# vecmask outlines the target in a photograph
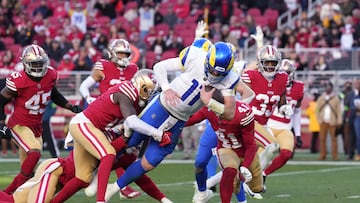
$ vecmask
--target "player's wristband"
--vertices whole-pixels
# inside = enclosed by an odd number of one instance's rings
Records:
[[[220,115],[224,113],[225,111],[225,105],[219,102],[214,99],[210,99],[210,100],[207,106],[209,109]]]
[[[225,90],[221,90],[222,95],[225,96],[235,96],[235,92],[234,89],[223,89]]]

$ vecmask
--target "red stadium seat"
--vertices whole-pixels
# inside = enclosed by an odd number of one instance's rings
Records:
[[[167,35],[170,29],[169,25],[165,23],[162,23],[155,26],[156,33],[157,32],[163,31],[165,36],[166,35]]]
[[[170,50],[163,52],[161,56],[161,60],[170,59],[168,58],[173,58],[177,57],[177,55],[176,50]]]
[[[5,47],[8,47],[14,44],[14,38],[10,37],[5,37],[0,40],[5,44]]]
[[[250,8],[247,12],[247,14],[253,16],[253,17],[260,16],[261,16],[261,12],[260,9],[256,8]]]
[[[147,50],[145,57],[146,63],[146,68],[152,69],[154,64],[158,61],[157,59],[157,55],[152,51],[151,50]]]

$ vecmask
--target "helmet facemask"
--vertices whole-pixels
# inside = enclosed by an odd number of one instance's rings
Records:
[[[274,47],[270,45],[267,45],[259,50],[257,57],[258,63],[258,65],[260,68],[261,73],[267,78],[270,79],[272,79],[278,71],[280,66],[281,57],[281,53]]]
[[[111,61],[113,62],[119,67],[123,68],[128,66],[130,62],[131,50],[129,42],[123,39],[119,39],[115,40],[111,43],[109,48],[111,56]]]
[[[153,71],[152,70],[144,69],[139,71],[133,76],[133,77],[131,81],[133,81],[132,82],[136,88],[139,94],[140,100],[140,102],[144,102],[143,103],[149,100],[153,95],[156,89],[157,83],[154,77]]]
[[[48,55],[45,52],[40,46],[36,45],[30,45],[26,47],[25,47],[23,51],[22,55],[20,58],[24,66],[24,71],[29,75],[33,77],[39,78],[43,77],[46,73],[48,69],[49,61]]]

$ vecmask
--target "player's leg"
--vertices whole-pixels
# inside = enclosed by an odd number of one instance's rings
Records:
[[[269,129],[261,125],[257,122],[255,120],[255,136],[256,142],[259,148],[262,148],[261,153],[259,153],[260,162],[263,169],[267,167],[270,162],[273,158],[274,154],[279,148],[279,146],[277,142],[275,137],[272,134]]]
[[[241,181],[237,178],[239,172],[238,170],[240,166],[241,162],[241,161],[237,154],[231,149],[225,148],[221,148],[219,149],[218,150],[218,155],[220,164],[223,169],[223,175],[220,182],[220,194],[221,202],[228,203],[232,202],[231,201],[232,195],[234,191],[239,190],[239,188],[235,188],[236,185],[241,185],[239,184],[235,184],[240,182]]]
[[[206,125],[205,129],[201,137],[200,138],[198,149],[195,160],[195,177],[197,186],[194,194],[193,199],[194,202],[199,201],[201,201],[209,191],[207,191],[206,182],[208,181],[206,181],[208,177],[207,169],[206,168],[209,162],[209,161],[213,155],[213,151],[212,150],[217,144],[217,139],[216,135],[209,122],[207,122]]]
[[[269,175],[286,164],[286,163],[291,157],[293,151],[294,145],[294,138],[293,134],[290,130],[286,130],[272,129],[272,130],[276,136],[277,139],[280,147],[280,152],[278,156],[273,159],[271,164],[264,170],[263,175],[265,177]]]
[[[76,142],[80,145],[90,154],[94,157],[100,161],[98,168],[98,184],[97,201],[101,202],[105,201],[105,193],[113,163],[115,159],[115,150],[106,137],[103,132],[90,123],[84,123],[70,124],[70,132]],[[76,177],[78,177],[84,181],[89,183],[91,179],[93,168],[83,177],[80,177],[77,172],[78,172],[79,165],[80,162],[75,162],[76,172]]]
[[[28,202],[44,202],[49,203],[55,193],[59,178],[63,174],[63,169],[60,162],[56,159],[48,159],[41,163],[37,169],[35,174],[33,178],[29,180],[23,185],[18,189],[21,190],[27,188],[29,188]],[[13,194],[15,195],[18,190]],[[15,200],[17,203],[16,199]]]
[[[42,147],[42,143],[41,134],[37,137],[34,133],[38,133],[38,129],[31,129],[27,127],[17,125],[12,128],[13,139],[19,147],[20,162],[21,164],[20,173],[14,178],[12,183],[3,191],[8,194],[12,194],[17,188],[17,187],[21,185],[28,180],[33,176],[33,172],[41,156]]]

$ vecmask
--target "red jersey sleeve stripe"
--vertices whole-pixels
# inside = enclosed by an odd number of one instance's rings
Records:
[[[17,89],[15,83],[7,78],[6,81],[6,86],[13,91],[17,91]]]

